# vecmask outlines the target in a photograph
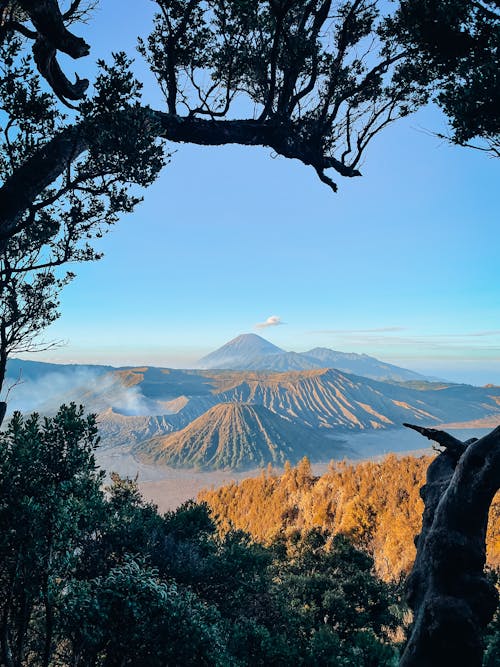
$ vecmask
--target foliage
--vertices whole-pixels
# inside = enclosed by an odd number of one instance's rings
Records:
[[[371,559],[356,549],[346,538],[333,538],[321,529],[279,540],[267,547],[252,541],[248,534],[236,530],[220,536],[206,505],[190,502],[163,516],[141,499],[135,482],[113,475],[112,484],[104,489],[102,475],[96,468],[93,454],[97,441],[94,417],[85,418],[81,408],[63,406],[55,417],[41,421],[37,415],[24,419],[17,413],[0,436],[0,611],[4,626],[1,638],[2,663],[8,667],[61,665],[154,665],[390,665],[395,654],[389,630],[397,623],[394,611],[397,598],[395,591],[373,575]],[[303,465],[303,477],[307,476],[307,465]]]
[[[170,113],[178,113],[183,109],[192,117],[222,118],[230,114],[235,99],[252,113],[258,123],[267,122],[273,131],[276,151],[288,157],[297,157],[315,168],[320,178],[335,190],[336,186],[324,171],[332,167],[345,176],[356,176],[364,152],[371,139],[390,122],[413,111],[427,101],[427,88],[408,66],[409,52],[383,30],[385,20],[380,3],[362,0],[333,4],[325,0],[273,2],[215,0],[211,1],[177,2],[158,0],[159,9],[152,34],[139,42],[140,52],[145,56],[165,96]]]
[[[152,182],[164,162],[162,149],[150,131],[137,121],[134,111],[140,100],[141,84],[129,74],[130,61],[122,54],[116,54],[113,65],[100,64],[101,71],[95,82],[95,95],[82,103],[78,115],[82,126],[92,132],[92,121],[97,116],[107,118],[107,130],[93,136],[92,149],[78,159],[78,138],[73,135],[68,117],[58,106],[53,95],[43,90],[30,58],[23,55],[21,40],[11,34],[0,46],[0,181],[4,183],[44,149],[54,137],[66,132],[68,145],[64,171],[26,204],[27,208],[10,230],[4,226],[0,235],[0,390],[3,381],[7,357],[12,353],[39,349],[47,345],[39,340],[39,334],[58,317],[58,296],[62,288],[74,277],[74,273],[57,268],[72,263],[92,261],[102,257],[92,246],[92,241],[101,237],[123,212],[130,212],[141,199],[129,189],[132,184],[147,186]],[[29,197],[29,189],[25,188],[11,197]],[[113,118],[117,111],[128,112],[115,122]]]
[[[500,157],[500,85],[499,68],[500,46],[500,9],[497,0],[446,0],[438,2],[431,0],[403,0],[391,22],[391,29],[397,40],[415,52],[415,65],[430,78],[434,79],[434,97],[451,121],[452,132],[451,139],[455,144],[467,145],[475,138],[483,138],[492,155]]]
[[[195,594],[173,582],[161,581],[155,569],[142,565],[131,557],[125,557],[124,561],[110,569],[105,576],[89,581],[74,581],[65,589],[62,603],[63,627],[67,632],[71,642],[71,648],[66,659],[74,665],[75,654],[80,665],[104,664],[137,665],[138,656],[145,667],[188,664],[207,665],[226,665],[219,613],[216,609],[205,604]]]
[[[367,462],[351,465],[341,462],[333,463],[328,472],[318,478],[313,476],[306,460],[299,463],[297,467],[287,466],[281,476],[270,470],[257,477],[230,484],[213,491],[204,491],[199,496],[200,500],[207,503],[218,518],[222,530],[237,528],[248,532],[256,539],[269,543],[281,534],[289,535],[297,531],[303,532],[319,527],[335,534],[347,535],[357,547],[367,550],[374,557],[376,573],[385,580],[397,580],[409,572],[415,556],[414,537],[420,530],[423,504],[419,494],[430,461],[429,457],[397,457],[391,454],[381,462]],[[500,498],[498,494],[491,507],[488,531],[488,563],[494,567],[500,566],[498,534],[500,527]]]
[[[397,624],[391,609],[391,590],[379,580],[372,576],[373,561],[370,557],[355,548],[345,537],[339,536],[332,538],[325,531],[314,529],[304,534],[295,533],[285,544],[284,558],[279,564],[280,587],[287,597],[287,603],[299,619],[297,632],[306,641],[307,655],[306,664],[371,665],[393,665],[394,651],[387,643],[388,633]]]
[[[103,474],[96,469],[93,452],[98,441],[94,417],[84,417],[82,408],[62,406],[55,417],[41,421],[37,414],[25,419],[16,412],[6,430],[0,433],[0,609],[5,631],[2,635],[2,660],[6,666],[24,664],[24,656],[35,649],[41,657],[41,664],[46,663],[53,649],[53,640],[58,616],[57,599],[78,566],[78,554],[98,531],[103,518],[103,501],[100,489]]]

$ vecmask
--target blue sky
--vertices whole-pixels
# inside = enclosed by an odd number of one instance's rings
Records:
[[[499,212],[498,200],[499,163],[478,152],[447,146],[426,131],[445,129],[441,113],[431,107],[390,127],[368,149],[360,179],[340,180],[337,195],[320,182],[313,171],[296,161],[272,158],[270,150],[244,147],[203,148],[181,144],[156,183],[144,193],[144,202],[114,228],[100,244],[106,258],[95,264],[77,267],[77,278],[62,294],[62,317],[47,333],[46,338],[65,340],[65,346],[32,357],[46,361],[185,366],[242,332],[256,331],[255,325],[276,314],[285,324],[258,330],[260,334],[283,348],[303,351],[318,346],[370,354],[391,362],[457,381],[500,383],[500,294],[498,278]],[[146,0],[125,3],[112,0],[102,4],[83,32],[92,46],[91,60],[69,64],[70,71],[93,72],[93,60],[121,49],[133,53],[136,35],[147,33],[154,4]],[[156,107],[164,106],[143,64],[137,63],[136,68],[146,83],[146,98]]]

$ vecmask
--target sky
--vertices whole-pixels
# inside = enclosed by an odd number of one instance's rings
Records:
[[[233,146],[220,148],[172,145],[173,157],[135,211],[122,219],[97,247],[106,254],[100,262],[76,266],[77,279],[62,292],[60,319],[46,332],[45,339],[63,341],[63,345],[31,357],[40,361],[190,367],[201,357],[239,334],[254,331],[286,350],[303,351],[320,346],[348,352],[366,353],[392,363],[457,382],[500,384],[500,290],[498,276],[500,163],[476,151],[448,146],[429,132],[445,130],[445,121],[438,109],[430,107],[385,129],[368,149],[359,179],[339,179],[339,191],[336,195],[317,179],[315,172],[297,161],[274,157],[269,149]],[[150,0],[102,1],[90,22],[79,31],[92,46],[91,57],[78,62],[64,61],[65,69],[92,76],[96,58],[110,59],[111,52],[121,50],[134,53],[137,34],[148,34],[154,5]],[[138,53],[135,68],[145,85],[145,99],[158,109],[166,107]]]

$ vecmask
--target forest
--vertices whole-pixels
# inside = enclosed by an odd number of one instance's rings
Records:
[[[419,490],[425,482],[426,471],[432,459],[428,456],[397,456],[391,453],[380,462],[371,461],[351,464],[342,461],[330,463],[330,471],[317,478],[312,473],[307,457],[294,467],[287,465],[282,475],[270,468],[257,477],[216,489],[202,492],[197,499],[207,504],[218,521],[219,530],[239,529],[247,532],[260,542],[269,543],[278,536],[319,529],[327,530],[332,535],[341,534],[347,536],[355,546],[369,553],[373,557],[376,574],[385,581],[397,581],[409,575],[416,551],[413,539],[420,531],[424,506]],[[487,536],[487,564],[492,569],[500,568],[500,494],[496,494],[490,509]]]
[[[319,479],[312,478],[307,460],[277,476],[263,471],[262,478],[202,496],[210,502],[189,502],[163,516],[141,498],[135,481],[115,476],[103,487],[103,472],[96,467],[94,455],[99,440],[94,419],[72,404],[50,419],[16,415],[0,435],[0,611],[2,620],[1,659],[6,666],[43,665],[303,665],[370,667],[396,665],[411,617],[403,598],[403,575],[412,562],[412,530],[418,530],[417,488],[426,460],[391,457],[381,464],[362,464],[356,468],[343,465]],[[499,665],[500,621],[498,612],[485,634],[484,667]],[[496,530],[497,550],[491,548],[489,577],[496,582],[494,565],[498,563],[498,507],[494,506],[490,523],[492,539]],[[254,512],[261,502],[263,531],[257,537],[259,523],[254,516],[243,519],[249,503]],[[389,531],[390,515],[403,515]],[[365,507],[356,491],[367,491]],[[380,544],[382,526],[387,532],[385,544]],[[336,505],[342,525],[335,525]],[[375,526],[374,510],[382,510]],[[240,529],[238,523],[248,525],[248,532]]]

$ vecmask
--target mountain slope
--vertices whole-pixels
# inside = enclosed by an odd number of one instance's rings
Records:
[[[101,439],[101,446],[106,447],[131,447],[155,436],[162,435],[166,433],[172,432],[175,428],[167,416],[125,415],[116,411],[111,408],[109,408],[97,416],[97,422]]]
[[[243,366],[250,360],[257,358],[264,358],[269,355],[273,355],[285,352],[284,351],[263,338],[255,334],[242,334],[233,339],[218,349],[199,360],[197,367],[204,369],[233,368],[239,369]]]
[[[486,399],[479,389],[471,388],[473,392],[441,391],[421,391],[341,373],[333,368],[309,371],[282,373],[241,373],[241,382],[230,389],[217,394],[219,400],[223,401],[260,404],[277,413],[296,420],[309,427],[354,430],[375,429],[401,425],[405,421],[433,424],[449,419],[448,415],[467,414],[469,418],[500,411],[494,399]]]
[[[137,443],[156,435],[182,429],[218,403],[248,403],[261,406],[282,417],[307,428],[346,432],[400,427],[403,422],[434,426],[444,423],[488,419],[500,422],[500,387],[480,388],[467,385],[422,384],[417,388],[350,375],[331,369],[319,369],[298,372],[206,371],[173,371],[141,368],[113,373],[116,383],[123,381],[129,386],[120,390],[115,384],[102,395],[93,397],[91,405],[99,406],[112,399],[113,410],[101,411],[100,420],[104,444]],[[132,419],[133,415],[143,415],[143,419]]]
[[[294,462],[307,455],[313,460],[327,460],[336,455],[344,456],[346,452],[340,443],[322,436],[313,431],[273,413],[262,406],[236,403],[221,403],[213,407],[182,430],[166,436],[154,438],[133,448],[135,455],[143,461],[150,463],[160,463],[176,467],[192,467],[214,469],[224,468],[241,469],[265,465],[269,463],[281,465],[287,460]]]
[[[243,334],[230,341],[217,350],[199,360],[197,367],[203,369],[263,370],[280,372],[309,370],[317,368],[334,368],[341,371],[367,377],[378,380],[385,380],[402,382],[407,381],[423,381],[431,379],[413,371],[380,361],[375,358],[364,354],[346,353],[324,348],[315,348],[303,353],[287,352],[275,346],[258,335],[252,334]]]
[[[429,426],[466,422],[500,424],[500,387],[482,387],[413,381],[408,383],[383,382],[330,369],[316,369],[290,372],[221,370],[182,370],[145,367],[109,370],[105,368],[63,369],[60,374],[49,364],[47,373],[42,373],[44,364],[40,363],[33,378],[15,387],[9,398],[9,409],[16,408],[26,412],[35,409],[44,415],[52,414],[61,403],[73,401],[98,414],[103,447],[132,446],[155,437],[180,431],[219,403],[237,403],[263,407],[275,415],[282,418],[295,429],[301,427],[331,434],[400,427],[404,421]],[[269,357],[286,357],[289,353],[271,353]]]
[[[387,363],[365,354],[347,353],[337,351],[327,348],[315,348],[301,354],[303,358],[322,367],[334,368],[341,371],[378,380],[408,381],[421,380],[425,380],[424,376],[416,372]]]
[[[245,370],[263,370],[277,372],[284,372],[310,370],[318,368],[318,364],[316,360],[307,358],[302,354],[294,352],[283,352],[281,353],[257,357],[247,360],[244,367]]]

